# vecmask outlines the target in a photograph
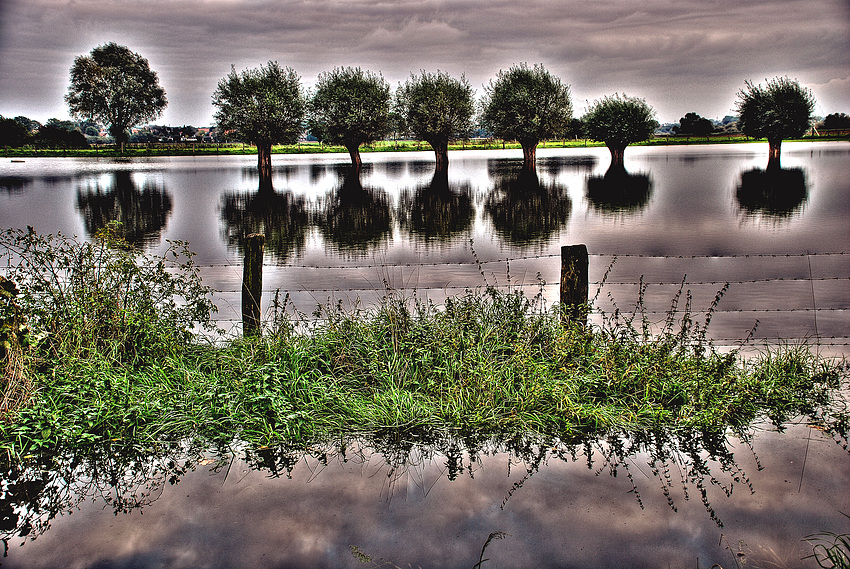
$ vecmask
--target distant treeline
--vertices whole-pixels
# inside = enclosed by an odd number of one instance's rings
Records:
[[[88,121],[64,121],[53,118],[44,124],[24,116],[9,118],[0,116],[0,147],[63,150],[95,149],[115,144],[114,139],[107,134],[104,126]],[[130,136],[130,148],[147,149],[155,153],[167,153],[188,148],[197,150],[215,148],[228,153],[235,153],[240,148],[222,147],[223,143],[239,143],[230,136],[226,136],[215,128],[197,127],[185,125],[180,127],[148,125],[133,130]],[[720,121],[706,119],[694,113],[687,113],[679,122],[662,124],[655,133],[656,138],[669,142],[689,142],[692,138],[713,141],[746,139],[738,129],[738,116],[727,116]],[[850,116],[844,113],[833,113],[814,123],[811,134],[818,137],[837,136],[841,137],[850,134]],[[473,134],[471,143],[461,144],[459,148],[488,147],[502,144],[493,141],[489,133],[479,128]],[[396,150],[419,150],[421,145],[414,148],[393,139]],[[577,124],[573,125],[573,140],[581,138],[580,119],[573,119]],[[315,137],[305,128],[304,143],[316,142]],[[298,145],[293,151],[316,151],[310,146]],[[333,147],[323,148],[327,151],[336,151]]]

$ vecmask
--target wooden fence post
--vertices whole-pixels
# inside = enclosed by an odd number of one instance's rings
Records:
[[[242,313],[243,337],[258,335],[260,332],[260,326],[262,283],[263,255],[265,236],[261,234],[251,234],[246,236],[242,291]]]
[[[561,246],[561,277],[560,288],[561,322],[566,325],[570,322],[577,322],[582,325],[586,324],[586,314],[584,308],[588,300],[588,253],[586,245]]]

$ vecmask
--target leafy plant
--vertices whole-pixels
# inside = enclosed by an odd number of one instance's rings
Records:
[[[7,276],[18,283],[17,305],[33,330],[45,340],[38,345],[45,357],[85,357],[99,353],[121,362],[138,363],[185,346],[193,337],[192,331],[197,327],[212,329],[211,315],[216,309],[209,297],[211,289],[203,284],[187,245],[182,242],[170,242],[164,256],[150,256],[133,250],[120,236],[121,225],[112,223],[97,234],[94,240],[81,242],[61,235],[39,235],[30,226],[27,230],[11,229],[0,235],[0,240],[8,266]]]
[[[23,360],[24,351],[29,344],[32,338],[27,325],[15,300],[19,293],[16,283],[0,275],[0,364],[2,372],[2,400],[0,400],[0,418],[4,418],[23,404],[30,396],[32,385],[29,377],[25,372]]]

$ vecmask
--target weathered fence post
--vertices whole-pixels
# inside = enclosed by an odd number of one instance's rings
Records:
[[[265,236],[261,234],[251,234],[246,236],[242,291],[242,311],[243,337],[251,336],[260,334],[260,311],[262,288],[263,255]]]
[[[560,288],[561,322],[566,325],[570,322],[577,322],[584,326],[586,319],[585,306],[588,300],[588,253],[586,245],[561,246],[561,277]]]

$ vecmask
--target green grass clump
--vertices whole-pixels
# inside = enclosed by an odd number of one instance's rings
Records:
[[[566,439],[619,429],[686,428],[712,431],[743,430],[754,421],[766,418],[778,423],[802,414],[846,438],[848,418],[840,392],[848,377],[844,365],[819,358],[804,346],[767,350],[759,357],[744,360],[738,353],[720,353],[705,338],[711,312],[703,325],[670,316],[655,333],[639,311],[606,315],[601,325],[562,324],[558,308],[547,310],[518,291],[502,291],[489,287],[450,298],[441,307],[389,292],[375,307],[344,310],[338,305],[318,306],[311,320],[276,301],[276,311],[263,336],[207,343],[192,335],[192,326],[209,323],[211,305],[190,260],[169,271],[161,259],[143,257],[101,241],[75,246],[66,239],[52,245],[29,232],[12,236],[30,245],[13,249],[24,262],[11,271],[21,291],[17,298],[36,339],[26,353],[26,373],[35,387],[27,405],[7,414],[0,426],[0,446],[17,455],[53,447],[112,440],[132,440],[144,445],[186,439],[226,442],[238,439],[260,446],[378,433],[397,433],[420,438],[447,432],[465,437],[530,434]]]

